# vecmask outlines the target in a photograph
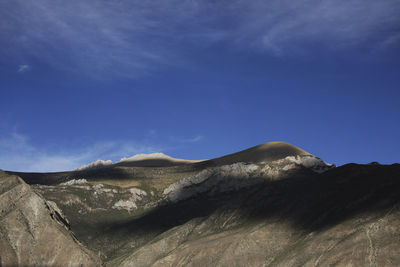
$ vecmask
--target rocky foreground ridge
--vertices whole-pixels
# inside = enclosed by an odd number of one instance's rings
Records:
[[[24,244],[38,248],[27,252],[29,257],[22,261],[5,261],[1,254],[1,265],[31,263],[57,266],[58,262],[54,260],[64,246],[73,247],[75,256],[63,255],[62,265],[77,266],[89,266],[103,264],[107,266],[325,266],[329,265],[350,266],[398,266],[400,262],[400,165],[362,165],[350,164],[339,167],[333,166],[303,150],[281,142],[275,142],[258,146],[233,154],[212,160],[169,166],[148,166],[148,161],[142,166],[123,166],[117,164],[102,168],[59,173],[36,174],[18,173],[31,187],[15,176],[1,176],[11,180],[15,179],[44,204],[44,212],[41,205],[32,206],[29,200],[25,209],[40,216],[29,217],[13,228],[6,228],[1,220],[1,242],[21,251],[28,251],[21,243],[8,241],[6,236],[18,230],[25,239]],[[30,233],[35,220],[42,220],[63,238],[57,246],[48,241],[49,248]]]
[[[99,258],[79,243],[73,234],[69,229],[69,223],[55,203],[44,199],[36,193],[19,177],[8,175],[0,170],[0,208],[1,212],[0,217],[0,266],[99,266],[102,264]]]

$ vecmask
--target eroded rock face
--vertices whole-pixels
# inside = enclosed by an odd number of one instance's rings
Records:
[[[298,155],[296,156],[290,156],[277,160],[269,162],[263,162],[256,164],[242,162],[206,169],[191,177],[188,177],[170,185],[163,193],[169,201],[175,202],[189,198],[202,193],[209,192],[213,194],[232,191],[259,183],[262,179],[270,180],[274,180],[286,177],[294,172],[304,168],[319,173],[321,173],[333,167],[331,164],[328,164],[316,157],[307,155]]]
[[[101,261],[91,252],[85,248],[77,241],[69,230],[69,223],[55,203],[47,202],[39,195],[32,191],[30,187],[19,177],[8,175],[1,171],[0,172],[0,246],[1,256],[0,260],[1,266],[101,266]]]

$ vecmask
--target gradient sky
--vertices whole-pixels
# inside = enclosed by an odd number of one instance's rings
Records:
[[[139,153],[162,152],[178,158],[197,159],[217,157],[270,141],[287,141],[329,162],[339,165],[350,162],[365,163],[376,161],[383,163],[400,162],[400,0],[322,0],[220,1],[174,0],[158,1],[136,0],[2,0],[0,4],[0,169],[27,171],[56,171],[73,169],[98,159],[115,161]]]

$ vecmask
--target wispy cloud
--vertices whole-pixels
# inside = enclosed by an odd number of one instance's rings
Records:
[[[179,146],[186,144],[195,143],[197,143],[203,140],[204,138],[204,136],[199,134],[191,137],[187,137],[169,136],[169,137],[170,142],[177,144]]]
[[[200,141],[203,140],[204,137],[201,135],[197,135],[191,138],[183,139],[181,139],[180,142],[185,143],[195,143]]]
[[[122,158],[131,156],[140,153],[150,153],[162,151],[162,148],[152,145],[147,145],[126,141],[99,142],[83,147],[69,148],[62,151],[50,151],[39,147],[32,144],[28,137],[16,132],[7,135],[3,134],[0,138],[0,168],[5,170],[26,171],[40,172],[57,171],[72,170],[99,159],[110,159],[117,161]]]
[[[28,1],[20,0],[5,0],[0,11],[0,33],[8,38],[0,39],[1,50],[14,53],[17,58],[33,58],[58,69],[69,70],[96,76],[112,76],[119,75],[133,77],[147,73],[161,67],[184,64],[191,56],[182,51],[189,46],[191,50],[198,48],[211,47],[216,43],[244,50],[253,50],[270,55],[280,55],[304,52],[310,44],[333,50],[344,49],[366,43],[371,46],[382,47],[381,43],[398,43],[400,30],[400,2],[396,0],[301,0],[297,1],[281,0],[264,1],[260,0],[207,1],[193,0],[142,1],[138,0],[105,1],[99,0],[78,1],[44,0]]]
[[[49,143],[41,144],[37,144],[37,140],[33,140],[29,136],[19,131],[18,127],[2,122],[0,125],[0,169],[6,170],[40,172],[63,171],[76,169],[82,166],[99,160],[117,162],[123,158],[128,158],[138,154],[145,154],[162,152],[167,153],[173,152],[180,148],[194,144],[204,139],[204,136],[199,134],[191,137],[182,138],[178,138],[165,134],[159,133],[154,129],[149,131],[150,136],[133,140],[117,139],[112,141],[106,140],[91,142],[86,142],[85,146],[77,142],[76,145],[70,144],[57,145]]]
[[[385,49],[389,47],[393,46],[399,43],[400,43],[400,32],[396,33],[398,34],[394,34],[390,36],[389,36],[382,42],[380,47],[381,49]]]
[[[308,0],[294,1],[282,0],[280,1],[267,1],[263,3],[259,2],[250,6],[251,18],[241,28],[249,33],[244,35],[250,37],[255,32],[259,32],[259,46],[274,54],[289,54],[298,52],[312,45],[311,50],[318,46],[330,50],[341,50],[355,47],[360,44],[364,44],[374,47],[400,33],[399,23],[400,1],[347,0],[349,1]]]
[[[19,65],[17,71],[19,73],[24,73],[30,70],[30,66],[25,64],[23,65]]]

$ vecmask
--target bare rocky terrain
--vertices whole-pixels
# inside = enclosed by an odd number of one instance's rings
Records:
[[[387,165],[371,164],[365,165],[349,164],[338,167],[329,164],[303,150],[282,142],[265,144],[216,159],[201,161],[176,161],[169,157],[136,160],[127,164],[109,164],[99,167],[59,173],[1,173],[1,266],[25,265],[76,266],[207,266],[400,266],[400,164]],[[15,238],[15,232],[19,232],[20,238]]]

